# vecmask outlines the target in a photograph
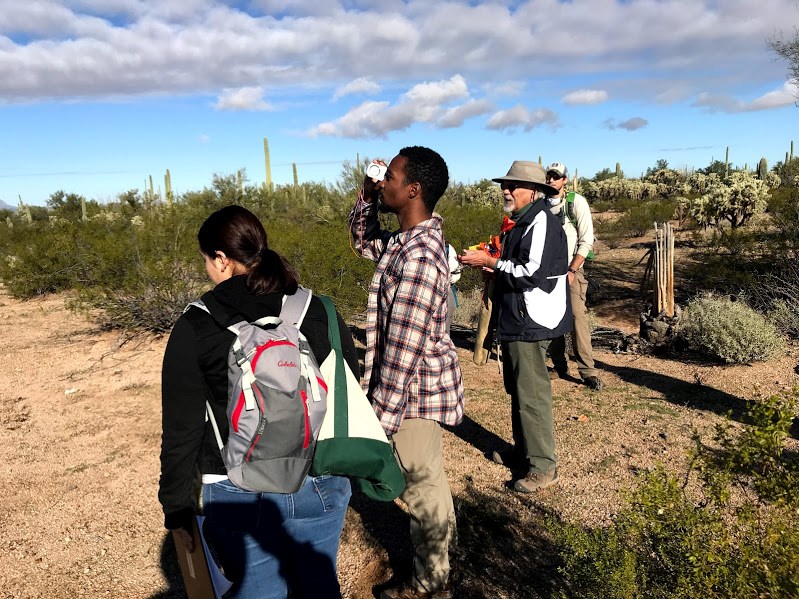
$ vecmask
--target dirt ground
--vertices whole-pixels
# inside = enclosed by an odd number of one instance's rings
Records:
[[[139,337],[123,344],[119,333],[101,332],[91,320],[68,311],[64,295],[19,302],[0,292],[0,342],[4,358],[0,378],[0,425],[4,431],[0,452],[3,485],[0,494],[0,598],[114,597],[120,599],[184,596],[171,542],[164,530],[157,495],[160,437],[160,368],[166,338]],[[559,585],[551,557],[552,547],[541,525],[548,516],[599,526],[619,509],[621,491],[634,485],[636,474],[658,463],[682,472],[694,429],[708,439],[727,411],[739,419],[749,401],[791,388],[799,381],[796,371],[799,350],[793,345],[784,357],[765,363],[734,367],[596,350],[596,357],[606,389],[593,393],[575,379],[553,381],[561,483],[536,496],[519,496],[508,488],[509,471],[488,461],[483,455],[510,438],[509,408],[496,361],[481,367],[472,364],[468,331],[454,335],[459,344],[466,388],[467,416],[463,424],[445,433],[446,466],[456,501],[465,571],[458,597],[544,597]],[[339,572],[345,598],[372,598],[373,586],[408,569],[407,517],[399,504],[376,504],[356,495],[353,499],[340,550]],[[643,252],[631,249],[614,251],[618,266],[606,264],[603,302],[594,308],[599,324],[636,333],[641,300],[620,282],[631,283],[644,267],[632,268]]]

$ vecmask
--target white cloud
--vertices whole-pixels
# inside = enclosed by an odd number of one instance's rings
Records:
[[[612,130],[619,129],[624,129],[628,131],[634,131],[645,127],[648,125],[648,121],[641,117],[634,117],[618,123],[615,119],[608,119],[602,124],[607,128]]]
[[[360,77],[336,89],[332,99],[336,100],[347,95],[358,94],[373,94],[378,92],[381,90],[381,86],[368,77]]]
[[[439,79],[454,71],[501,94],[513,94],[523,87],[546,86],[553,96],[563,96],[562,86],[575,87],[575,78],[605,74],[602,85],[615,98],[623,97],[611,82],[626,81],[631,96],[648,99],[666,90],[634,83],[643,79],[674,79],[682,97],[695,97],[701,90],[715,96],[728,95],[743,84],[763,85],[785,75],[785,65],[773,60],[765,41],[778,30],[790,30],[799,24],[795,0],[768,0],[752,12],[750,0],[664,0],[645,2],[596,1],[588,11],[583,3],[541,0],[430,3],[419,0],[344,0],[325,2],[306,0],[254,0],[251,4],[216,0],[4,0],[0,17],[0,97],[4,102],[220,92],[229,88],[267,86],[273,91],[323,88],[332,95],[338,82],[370,77],[380,87]],[[764,109],[784,102],[784,96],[777,94],[754,101],[751,109]],[[504,89],[507,81],[518,81],[522,72],[527,75],[516,88]],[[556,38],[562,43],[541,43]]]
[[[482,86],[486,93],[486,94],[494,96],[519,96],[524,90],[527,84],[523,81],[504,81],[506,82],[486,84]]]
[[[510,109],[498,111],[490,118],[486,126],[488,129],[501,130],[513,130],[519,128],[528,131],[541,125],[547,124],[553,127],[559,127],[558,115],[549,109],[544,108],[531,111],[522,105],[518,104]]]
[[[468,119],[487,113],[494,109],[493,104],[486,100],[476,100],[472,99],[464,104],[449,109],[445,111],[438,121],[438,126],[445,128],[459,127]]]
[[[749,102],[745,102],[723,94],[701,93],[696,99],[694,106],[703,107],[713,112],[719,111],[729,113],[748,112],[781,108],[795,104],[799,99],[799,84],[794,81],[786,81],[781,89],[771,91]]]
[[[274,106],[268,103],[263,100],[263,91],[261,87],[245,87],[233,90],[225,90],[214,105],[214,108],[218,110],[271,111],[275,110]]]
[[[427,123],[440,128],[459,126],[468,118],[487,112],[490,108],[487,102],[470,100],[467,83],[463,77],[458,74],[446,80],[421,83],[413,86],[399,98],[396,104],[392,105],[387,101],[373,102],[364,102],[337,120],[319,124],[307,132],[311,136],[334,136],[352,138],[359,138],[373,136],[385,137],[389,132],[404,130],[417,123]],[[467,102],[454,106],[449,106],[460,99]]]
[[[565,104],[574,105],[592,105],[602,103],[608,100],[608,92],[603,90],[581,89],[566,94],[562,99]]]
[[[205,144],[210,143],[211,139],[209,135],[205,134],[200,134],[197,139],[198,143]]]

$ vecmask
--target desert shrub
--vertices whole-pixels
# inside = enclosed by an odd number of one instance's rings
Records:
[[[458,303],[452,318],[452,323],[470,329],[476,329],[482,309],[482,304],[483,288],[479,287],[465,288],[458,284],[458,288],[464,291],[459,290],[457,295]]]
[[[747,294],[751,303],[757,310],[766,315],[767,319],[775,325],[777,329],[794,338],[799,338],[799,264],[795,259],[779,263],[769,272],[761,272],[747,290]]]
[[[330,223],[293,223],[285,219],[272,219],[265,222],[269,236],[271,247],[286,257],[298,272],[302,284],[318,293],[331,296],[344,317],[349,318],[365,311],[369,285],[375,270],[375,264],[370,260],[360,257],[351,247],[348,225],[343,220]]]
[[[705,355],[730,363],[742,364],[757,361],[766,360],[783,351],[785,343],[784,339],[774,326],[741,299],[737,301],[708,294],[694,299],[687,305],[677,331],[678,336],[685,341],[690,348]]]
[[[81,225],[67,221],[58,221],[51,223],[39,221],[28,223],[22,220],[17,220],[12,227],[4,226],[3,252],[0,261],[0,278],[11,295],[18,298],[27,298],[74,288],[81,275],[82,269],[78,254]]]
[[[609,243],[610,247],[622,238],[637,237],[643,236],[654,227],[654,223],[667,221],[673,218],[676,208],[676,200],[668,200],[641,202],[628,201],[621,205],[627,210],[615,220],[596,221],[595,228],[598,237]]]
[[[440,201],[439,207],[439,211],[449,205],[463,206],[472,205],[484,206],[498,208],[502,202],[502,193],[499,186],[494,182],[484,179],[478,182],[470,184],[456,183],[451,184]]]
[[[164,333],[169,331],[188,303],[195,300],[211,286],[204,274],[200,275],[197,266],[201,263],[198,256],[192,264],[171,257],[159,260],[145,262],[136,267],[121,287],[96,286],[82,289],[74,305],[80,310],[99,310],[95,317],[104,328]]]
[[[697,437],[694,457],[686,477],[694,475],[698,488],[688,491],[685,482],[660,467],[644,474],[636,489],[629,493],[621,510],[609,526],[591,529],[549,520],[564,565],[559,569],[566,579],[572,597],[615,598],[795,597],[799,591],[799,521],[794,517],[799,501],[797,482],[798,465],[795,454],[785,451],[785,440],[796,410],[795,394],[773,397],[749,410],[750,426],[740,434],[733,434],[730,425],[718,429],[715,440],[722,450],[708,450]],[[731,489],[752,489],[731,501]]]
[[[776,244],[788,258],[796,259],[799,248],[799,185],[789,187],[787,186],[772,190],[771,197],[769,201],[768,210],[772,217],[772,224],[777,233]]]

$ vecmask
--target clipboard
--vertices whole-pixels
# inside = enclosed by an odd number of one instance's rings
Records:
[[[173,532],[173,538],[186,592],[188,599],[219,599],[233,585],[223,575],[213,560],[201,530],[203,519],[201,515],[192,520],[192,533],[196,542],[194,551],[188,552]]]

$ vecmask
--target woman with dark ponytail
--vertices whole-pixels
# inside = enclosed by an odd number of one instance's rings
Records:
[[[197,543],[191,532],[197,506],[194,482],[197,472],[202,476],[202,500],[205,535],[218,554],[226,576],[235,584],[225,597],[260,598],[335,598],[341,597],[336,572],[336,558],[344,517],[351,493],[349,480],[339,476],[308,477],[297,493],[259,493],[243,490],[229,481],[212,427],[205,417],[205,401],[211,406],[223,440],[227,441],[227,356],[234,335],[215,321],[224,313],[226,325],[280,314],[283,297],[298,290],[298,275],[286,260],[268,247],[266,231],[255,215],[241,206],[226,206],[208,217],[197,234],[208,277],[217,286],[203,298],[215,317],[199,309],[188,309],[175,324],[165,351],[162,376],[162,441],[159,498],[165,513],[165,527],[175,532],[187,551]],[[320,365],[330,352],[326,311],[320,300],[314,296],[300,328]],[[353,372],[358,372],[357,355],[349,329],[337,315],[344,356]]]

